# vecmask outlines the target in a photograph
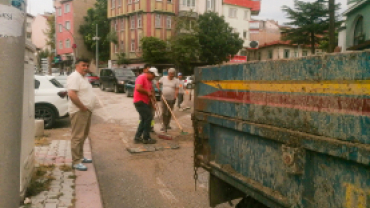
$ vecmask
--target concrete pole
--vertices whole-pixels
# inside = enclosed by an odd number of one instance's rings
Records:
[[[0,67],[0,116],[1,114],[0,124],[0,208],[18,208],[20,201],[20,164],[21,142],[22,112],[24,72],[25,34],[24,29],[25,16],[23,13],[25,5],[23,5],[22,11],[10,5],[10,0],[0,0],[0,21],[1,25],[0,30],[0,58],[1,62]]]

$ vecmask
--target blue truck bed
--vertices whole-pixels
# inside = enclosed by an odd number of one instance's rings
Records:
[[[210,187],[210,203],[212,207],[224,202],[241,197],[250,197],[268,207],[321,208],[370,208],[370,51],[306,57],[297,59],[264,61],[233,65],[212,66],[197,68],[195,74],[195,109],[193,117],[195,133],[195,166],[204,168],[211,173]]]

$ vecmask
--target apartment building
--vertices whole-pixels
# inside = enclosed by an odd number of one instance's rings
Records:
[[[87,10],[94,7],[95,0],[54,0],[54,6],[56,10],[55,19],[56,17],[56,49],[57,55],[60,55],[63,61],[70,62],[66,64],[71,64],[74,57],[80,57],[93,58],[93,55],[90,51],[89,52],[84,44],[83,36],[78,33],[80,25],[84,23],[84,17],[87,13]]]
[[[125,53],[127,58],[134,62],[139,62],[142,55],[141,44],[141,39],[144,37],[148,37],[152,36],[167,41],[174,35],[174,17],[178,14],[179,4],[179,0],[108,0],[108,17],[111,21],[111,30],[116,32],[118,44],[111,44],[111,60],[117,60],[117,55],[120,53]]]
[[[223,11],[222,6],[222,4],[223,0],[180,0],[179,5],[179,16],[185,15],[186,13],[191,11],[198,15],[202,14],[209,11],[215,12],[222,16]]]
[[[34,21],[33,21],[31,26],[32,28],[32,42],[36,47],[38,50],[42,50],[49,49],[50,51],[50,47],[48,46],[47,45],[47,40],[48,38],[45,33],[49,28],[47,21],[48,21],[48,18],[52,18],[54,14],[50,13],[46,13],[42,14],[39,14],[35,16]]]

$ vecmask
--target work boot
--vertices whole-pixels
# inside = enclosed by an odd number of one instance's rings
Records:
[[[150,139],[143,139],[143,144],[155,144],[157,141],[154,139],[148,138]]]
[[[144,140],[140,137],[136,137],[134,140],[134,143],[137,144],[144,142],[142,141]]]

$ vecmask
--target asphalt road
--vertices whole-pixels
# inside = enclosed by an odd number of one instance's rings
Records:
[[[207,189],[208,173],[203,170],[199,170],[199,180],[196,192],[193,177],[194,173],[193,168],[193,145],[191,119],[190,111],[180,112],[175,110],[178,117],[185,130],[191,134],[178,137],[173,141],[160,140],[158,145],[174,144],[178,144],[180,148],[153,152],[149,152],[132,154],[127,151],[127,148],[134,147],[139,147],[144,145],[133,145],[133,139],[138,123],[138,115],[132,103],[132,98],[126,97],[126,94],[116,94],[112,92],[104,92],[99,89],[93,89],[98,97],[99,104],[96,110],[94,110],[90,137],[92,145],[93,158],[97,173],[104,206],[106,208],[166,208],[170,207],[179,208],[208,208],[208,196]],[[175,136],[180,134],[173,121],[171,125],[173,129],[170,133]],[[160,124],[157,122],[155,128],[157,132],[160,128]],[[221,205],[217,207],[230,207],[227,205]],[[192,105],[189,101],[185,105]]]

